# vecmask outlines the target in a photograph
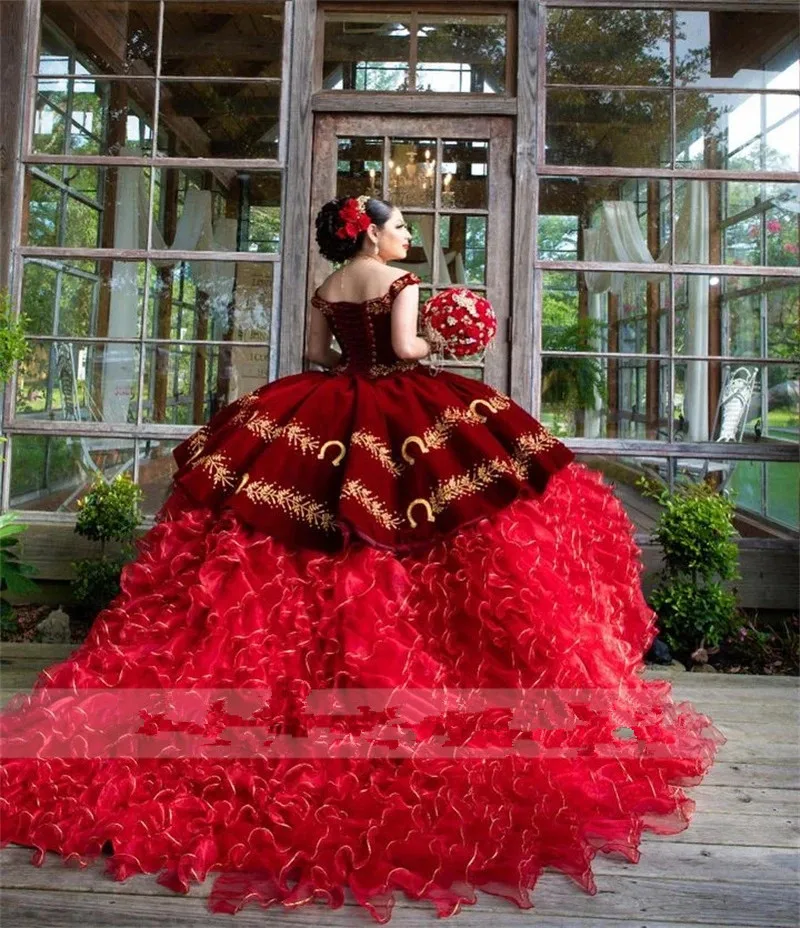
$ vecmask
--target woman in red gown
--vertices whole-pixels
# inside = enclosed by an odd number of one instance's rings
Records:
[[[219,870],[208,901],[211,910],[234,912],[246,904],[295,906],[319,900],[338,908],[347,890],[379,922],[389,921],[397,889],[448,916],[486,892],[506,897],[523,909],[542,869],[554,866],[594,895],[592,859],[599,850],[637,862],[643,830],[669,836],[686,828],[696,805],[681,788],[699,784],[726,738],[690,704],[673,702],[669,681],[643,681],[643,656],[656,636],[655,615],[643,598],[633,526],[609,485],[509,397],[482,383],[421,363],[431,345],[416,334],[420,278],[387,265],[406,256],[410,235],[399,210],[377,199],[326,203],[316,221],[322,255],[346,263],[315,292],[309,358],[329,368],[284,377],[234,401],[177,448],[173,491],[123,576],[119,595],[68,659],[43,671],[30,694],[18,694],[2,714],[1,842],[34,847],[34,864],[50,849],[84,866],[102,853],[115,880],[146,871],[178,893]],[[342,354],[329,349],[332,331]]]

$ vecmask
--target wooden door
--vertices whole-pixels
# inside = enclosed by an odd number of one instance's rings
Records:
[[[413,232],[412,247],[405,261],[392,264],[417,273],[423,282],[420,288],[422,303],[433,293],[459,283],[489,298],[498,316],[498,334],[482,361],[446,362],[449,368],[508,392],[509,360],[509,331],[512,224],[512,121],[507,117],[400,117],[377,115],[322,114],[316,117],[310,229],[309,297],[331,271],[331,265],[318,253],[313,222],[320,207],[333,196],[357,196],[368,193],[392,202],[401,209]]]

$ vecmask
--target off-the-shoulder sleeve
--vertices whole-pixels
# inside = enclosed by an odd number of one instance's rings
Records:
[[[413,284],[419,284],[422,282],[420,278],[412,272],[408,273],[396,279],[390,286],[387,296],[389,302],[393,302],[397,295],[406,287]]]

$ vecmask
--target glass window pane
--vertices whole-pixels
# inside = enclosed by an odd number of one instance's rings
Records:
[[[372,196],[381,197],[383,180],[383,137],[338,137],[337,142],[338,150],[336,195],[340,197],[347,196],[359,196],[366,193]]]
[[[255,344],[248,346],[161,344],[146,347],[145,382],[143,401],[143,421],[186,425],[205,423],[218,411],[236,398],[265,384],[269,375],[269,348],[266,344]]]
[[[440,241],[439,284],[486,285],[487,236],[487,217],[483,215],[473,216],[462,214],[456,214],[448,216],[443,216],[440,228]]]
[[[680,11],[676,12],[676,81],[683,85],[700,85],[711,88],[788,89],[800,90],[800,48],[797,12],[763,12],[752,10]]]
[[[139,472],[137,481],[142,491],[142,510],[145,516],[154,516],[165,502],[172,489],[172,477],[177,468],[172,454],[173,450],[181,441],[156,438],[139,439],[138,446]]]
[[[547,15],[547,81],[551,84],[667,85],[670,80],[670,48],[671,14],[664,10],[582,9],[550,9]]]
[[[78,78],[40,78],[37,83],[32,146],[33,153],[60,155],[146,155],[151,153],[155,87],[155,82],[115,80],[87,76]]]
[[[139,345],[132,343],[86,343],[67,341],[39,341],[33,338],[31,356],[20,364],[17,385],[15,417],[17,422],[45,419],[49,421],[135,423],[139,373]]]
[[[274,268],[272,263],[253,263],[199,260],[151,269],[151,306],[147,337],[161,339],[215,341],[269,341],[273,300]]]
[[[800,96],[760,94],[717,94],[694,91],[678,91],[676,95],[676,167],[727,169],[741,171],[797,171],[800,164]]]
[[[409,90],[410,21],[404,13],[340,13],[326,12],[323,63],[322,90],[396,91]]]
[[[455,140],[443,142],[443,158],[440,172],[442,187],[442,207],[447,208],[488,209],[489,140]],[[435,161],[435,148],[430,157]],[[427,149],[425,153],[426,163],[429,159]]]
[[[133,474],[134,443],[132,439],[61,435],[57,436],[15,435],[10,438],[10,508],[23,511],[76,512],[78,499],[83,496],[97,475],[102,475],[109,480],[120,473]]]
[[[27,330],[32,334],[74,337],[139,337],[144,315],[144,262],[126,261],[68,261],[35,258],[25,260],[22,293],[22,311],[28,318]]]
[[[546,163],[551,164],[646,167],[669,167],[671,162],[670,145],[670,94],[665,92],[621,91],[608,92],[552,89],[547,94],[546,131]]]
[[[140,75],[155,74],[158,25],[158,3],[153,0],[103,0],[102,4],[92,0],[72,0],[68,3],[58,0],[43,0],[41,7],[42,12],[39,69],[42,74],[57,74],[94,72],[115,75],[135,74]]]
[[[416,79],[416,90],[427,92],[473,93],[505,93],[506,47],[506,16],[471,16],[422,14],[418,27],[418,61]]]
[[[185,157],[224,158],[263,158],[276,159],[278,155],[281,86],[279,82],[259,83],[193,82],[163,81],[160,86],[161,122],[170,133],[170,147],[159,154]]]
[[[665,274],[660,280],[643,274],[590,272],[585,273],[545,271],[543,275],[542,302],[542,344],[544,350],[665,354],[668,350],[669,281]]]
[[[262,0],[256,5],[249,7],[239,2],[216,0],[211,4],[201,5],[183,0],[166,0],[162,56],[162,73],[166,75],[252,77],[280,77],[283,39],[283,3],[278,0]]]
[[[539,196],[538,253],[541,260],[578,260],[633,263],[655,261],[669,262],[670,196],[670,181],[643,178],[553,177],[540,180]]]
[[[796,351],[797,333],[800,326],[800,282],[791,278],[766,278],[747,276],[733,276],[675,275],[675,354],[723,355],[748,357],[789,358]],[[707,338],[711,338],[711,345],[719,344],[719,351],[707,346]],[[715,330],[711,328],[713,319],[719,319]]]
[[[435,194],[434,183],[436,139],[411,139],[393,138],[391,142],[391,151],[389,165],[389,200],[398,206],[433,207]]]

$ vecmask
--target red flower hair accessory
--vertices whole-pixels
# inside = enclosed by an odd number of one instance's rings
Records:
[[[340,209],[338,214],[343,224],[336,232],[336,236],[343,239],[357,238],[360,233],[368,228],[372,221],[366,212],[366,205],[370,198],[367,194],[356,198],[349,198]]]
[[[476,355],[487,347],[497,332],[497,320],[495,312],[489,301],[465,287],[454,287],[432,296],[422,307],[421,316],[424,325],[440,335],[443,340],[445,349],[456,358],[466,357]]]

